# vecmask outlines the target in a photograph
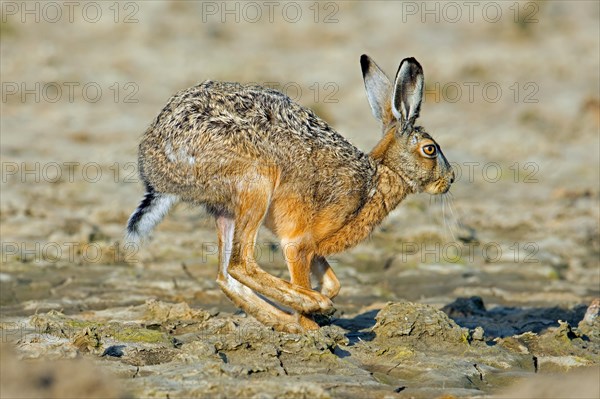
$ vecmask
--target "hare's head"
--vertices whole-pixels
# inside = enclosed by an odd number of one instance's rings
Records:
[[[385,153],[381,154],[387,166],[396,171],[407,180],[415,192],[426,192],[432,194],[439,194],[447,192],[454,180],[454,173],[436,141],[420,126],[415,126],[415,122],[418,116],[423,96],[424,78],[422,67],[414,58],[406,58],[401,62],[393,84],[375,62],[365,54],[361,58],[361,64],[368,100],[374,116],[382,122],[385,146]]]

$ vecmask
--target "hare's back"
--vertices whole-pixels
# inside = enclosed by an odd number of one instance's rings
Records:
[[[186,154],[181,160],[193,159],[200,168],[203,158],[213,162],[216,156],[221,161],[244,158],[278,167],[281,171],[282,183],[288,182],[293,183],[300,181],[318,191],[313,193],[316,197],[329,196],[332,192],[342,192],[348,189],[359,189],[375,172],[375,166],[368,156],[335,131],[310,110],[294,102],[287,96],[275,90],[259,86],[227,82],[207,81],[174,95],[146,132],[145,141],[153,147],[162,146],[168,154]]]
[[[159,136],[161,140],[174,146],[181,145],[201,151],[207,147],[234,150],[239,155],[253,155],[281,156],[283,161],[287,161],[290,157],[303,155],[314,159],[329,157],[332,163],[338,160],[345,163],[367,161],[368,157],[345,138],[334,130],[310,110],[294,102],[287,96],[275,90],[255,85],[246,85],[230,82],[206,81],[198,85],[175,94],[157,117],[145,134],[153,136]]]

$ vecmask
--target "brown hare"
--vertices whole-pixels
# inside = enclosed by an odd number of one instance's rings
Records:
[[[145,197],[128,221],[127,232],[129,241],[137,241],[148,235],[175,203],[181,201],[204,206],[216,220],[219,248],[219,268],[217,282],[227,296],[248,314],[279,331],[298,332],[319,327],[309,315],[333,311],[332,299],[339,293],[340,285],[325,257],[357,245],[410,193],[426,192],[432,194],[447,193],[454,179],[454,174],[438,145],[423,128],[415,125],[423,98],[424,78],[422,68],[414,58],[406,58],[401,62],[393,84],[369,56],[363,55],[360,60],[368,99],[374,116],[381,121],[383,137],[369,154],[362,152],[311,111],[293,102],[280,92],[259,86],[225,82],[207,81],[174,95],[146,131],[139,147],[139,172],[146,189]],[[260,225],[265,226],[279,237],[291,277],[290,283],[265,272],[255,260],[255,243]],[[311,288],[311,274],[318,285],[317,291]]]

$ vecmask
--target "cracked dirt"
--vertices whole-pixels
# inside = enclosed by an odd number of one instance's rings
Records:
[[[337,23],[314,23],[308,2],[302,5],[306,18],[294,24],[284,20],[237,23],[202,14],[202,2],[138,2],[137,23],[115,23],[107,2],[100,22],[21,22],[20,14],[3,15],[0,34],[3,91],[0,152],[2,167],[0,210],[2,253],[0,275],[1,397],[76,397],[433,398],[440,397],[597,398],[600,394],[600,292],[599,185],[600,178],[599,5],[594,2],[520,2],[522,13],[533,3],[537,23],[512,19],[510,4],[501,2],[505,17],[499,21],[421,22],[420,16],[402,15],[401,2],[337,2]],[[135,174],[138,138],[172,93],[208,78],[249,82],[279,82],[281,87],[302,88],[296,100],[309,107],[367,152],[380,135],[365,98],[358,60],[365,51],[391,75],[402,58],[413,55],[423,64],[428,92],[419,119],[440,144],[459,174],[448,198],[415,195],[404,201],[362,245],[329,259],[343,286],[332,317],[319,319],[321,330],[301,335],[276,333],[233,308],[215,283],[217,259],[214,224],[201,209],[179,205],[157,229],[149,246],[121,247],[124,224],[143,193]],[[284,259],[274,236],[260,232],[258,261],[271,273],[287,278]],[[96,103],[78,88],[95,82],[104,94]],[[492,102],[478,88],[501,87],[502,97]],[[53,81],[63,88],[62,98],[42,89]],[[71,100],[64,82],[78,82]],[[463,88],[459,100],[444,88]]]

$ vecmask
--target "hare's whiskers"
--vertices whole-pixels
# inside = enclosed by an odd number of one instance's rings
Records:
[[[454,216],[451,205],[449,203],[449,197],[448,197],[444,194],[442,197],[442,204],[443,214],[445,226],[448,230],[453,241],[454,241],[455,243],[456,239],[452,226],[451,222],[455,221],[454,220],[453,216]],[[451,214],[452,218],[449,222],[448,217],[449,216],[445,211],[445,209],[448,204]]]

